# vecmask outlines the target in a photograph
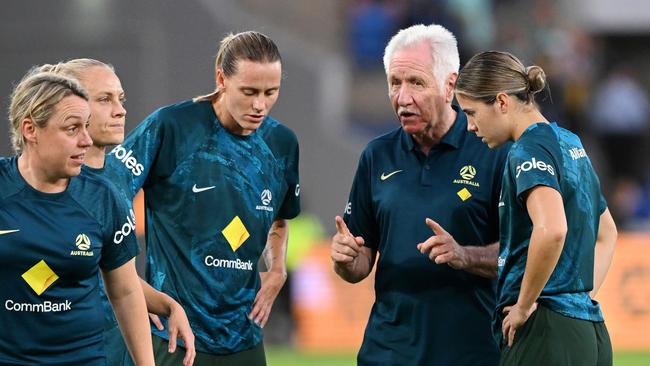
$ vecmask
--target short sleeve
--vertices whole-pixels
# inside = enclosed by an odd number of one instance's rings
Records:
[[[540,145],[531,145],[527,146],[518,146],[513,148],[509,156],[508,167],[515,183],[517,196],[522,199],[525,192],[536,186],[547,186],[561,192],[558,175],[558,164],[551,153]]]
[[[124,194],[115,190],[110,190],[109,199],[110,215],[105,215],[105,222],[104,226],[105,230],[100,263],[101,269],[109,271],[118,268],[139,254],[139,250],[135,230],[135,214]]]
[[[599,211],[599,215],[602,215],[605,211],[607,208],[607,203],[605,198],[601,192],[600,194],[598,206]]]
[[[105,174],[114,185],[128,197],[128,202],[132,200],[140,189],[148,182],[155,179],[155,174],[152,174],[151,169],[158,157],[164,135],[164,126],[159,117],[159,110],[148,116],[141,124],[128,135],[122,144],[118,145],[107,154],[105,165]]]
[[[351,232],[355,236],[360,236],[364,238],[366,246],[377,250],[379,242],[379,235],[378,226],[375,219],[372,202],[372,193],[370,183],[370,160],[368,151],[364,151],[359,161],[358,167],[354,178],[348,202],[345,208],[343,218]]]
[[[491,200],[492,204],[490,206],[491,213],[488,217],[490,222],[490,226],[495,234],[495,240],[498,240],[499,224],[499,205],[501,201],[501,193],[504,177],[504,171],[506,168],[508,156],[512,143],[508,142],[498,148],[494,153],[495,158],[493,163],[494,170],[492,182]]]
[[[300,212],[300,195],[299,172],[299,146],[294,134],[293,136],[293,146],[288,155],[284,175],[288,190],[278,214],[278,217],[285,219],[291,219],[296,217]]]

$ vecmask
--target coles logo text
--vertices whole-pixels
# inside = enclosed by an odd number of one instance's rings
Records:
[[[536,169],[542,171],[546,171],[552,175],[555,175],[554,168],[550,165],[542,161],[538,161],[533,157],[530,161],[526,161],[516,167],[516,177],[517,179],[522,172],[527,172],[533,169]]]
[[[136,176],[140,176],[144,170],[144,166],[138,162],[136,158],[132,156],[134,151],[130,150],[127,150],[119,144],[109,153],[112,154],[120,161]]]

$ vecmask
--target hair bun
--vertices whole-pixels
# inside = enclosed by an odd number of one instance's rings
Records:
[[[526,72],[528,81],[529,92],[535,94],[543,90],[546,85],[546,77],[545,73],[541,67],[534,65],[526,68]]]

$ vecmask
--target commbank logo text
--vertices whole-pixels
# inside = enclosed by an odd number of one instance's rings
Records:
[[[42,303],[18,303],[11,300],[5,300],[5,309],[10,311],[21,312],[36,312],[41,313],[58,312],[71,310],[72,303],[68,300],[60,303],[54,303],[50,301],[45,301]]]
[[[552,166],[542,161],[538,161],[533,157],[530,161],[526,161],[516,167],[516,177],[517,179],[522,172],[526,172],[535,169],[542,171],[546,171],[552,175],[556,175]]]
[[[127,216],[127,221],[123,224],[121,228],[114,233],[114,244],[120,244],[124,239],[124,238],[131,234],[136,229],[135,222],[135,215],[133,210],[131,208],[130,212],[130,216]]]
[[[60,278],[49,265],[42,259],[22,274],[21,276],[28,286],[33,290],[36,295],[40,296]],[[9,311],[20,312],[32,312],[43,313],[69,311],[72,304],[68,299],[61,302],[53,302],[48,300],[36,303],[20,302],[11,299],[7,299],[4,303],[5,309]]]
[[[108,155],[112,154],[120,161],[136,176],[141,175],[144,169],[144,166],[138,162],[136,158],[132,156],[133,152],[132,150],[127,150],[119,144]]]
[[[251,271],[253,270],[252,261],[248,260],[249,261],[243,261],[238,258],[234,260],[230,260],[215,258],[210,255],[205,257],[204,262],[206,266],[215,267],[228,268],[242,270]]]

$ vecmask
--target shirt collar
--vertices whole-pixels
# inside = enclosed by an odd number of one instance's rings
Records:
[[[526,128],[522,134],[522,136],[527,133],[539,127],[546,125],[550,126],[552,129],[556,129],[558,127],[556,122],[553,121],[548,123],[544,122],[539,122],[532,124]]]

